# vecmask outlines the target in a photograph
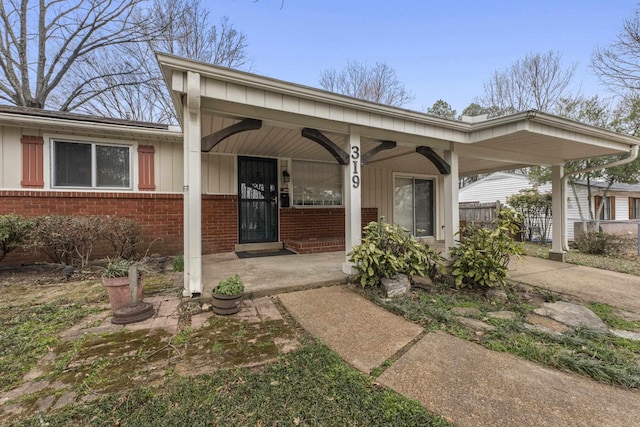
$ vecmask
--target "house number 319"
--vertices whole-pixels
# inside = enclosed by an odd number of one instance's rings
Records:
[[[353,164],[352,175],[351,179],[353,188],[358,188],[360,185],[360,178],[358,165],[359,165],[360,152],[360,148],[355,145],[352,149],[351,159]]]

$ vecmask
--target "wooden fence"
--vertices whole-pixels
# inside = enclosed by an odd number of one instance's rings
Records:
[[[460,225],[462,226],[475,224],[476,225],[489,226],[496,217],[496,211],[501,209],[502,204],[498,201],[491,203],[463,202],[459,204],[459,209]]]

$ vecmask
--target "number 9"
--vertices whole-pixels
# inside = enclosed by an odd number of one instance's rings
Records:
[[[360,185],[360,177],[358,175],[354,175],[353,177],[352,175],[352,180],[353,188],[358,188]]]

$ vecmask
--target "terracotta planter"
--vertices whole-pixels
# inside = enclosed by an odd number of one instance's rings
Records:
[[[119,308],[130,304],[130,293],[129,278],[127,277],[111,278],[102,277],[103,283],[107,289],[110,303],[113,311],[117,310]],[[138,280],[137,301],[142,302],[142,280],[141,276]]]
[[[243,301],[244,293],[235,295],[225,295],[217,294],[213,293],[212,311],[217,314],[222,315],[227,315],[234,314],[240,311],[241,307]]]

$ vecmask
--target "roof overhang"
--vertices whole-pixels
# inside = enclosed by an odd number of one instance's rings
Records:
[[[106,119],[89,116],[48,111],[43,110],[3,107],[0,112],[0,126],[8,126],[43,130],[47,132],[52,132],[72,135],[77,134],[88,136],[134,139],[147,139],[165,141],[177,143],[182,143],[183,138],[181,130],[173,130],[166,125],[113,119]]]
[[[397,141],[397,148],[379,153],[370,164],[402,170],[427,172],[424,159],[415,153],[415,147],[426,146],[439,153],[452,148],[459,153],[461,175],[517,168],[530,165],[560,165],[572,160],[628,153],[640,140],[544,113],[530,111],[473,123],[445,119],[419,112],[377,104],[305,86],[164,54],[157,52],[157,58],[181,121],[183,96],[187,93],[187,72],[199,73],[203,136],[246,118],[263,120],[264,125],[260,130],[252,131],[250,136],[238,134],[216,147],[218,152],[264,155],[332,161],[321,151],[296,146],[304,143],[300,135],[301,129],[307,127],[317,129],[332,136],[340,145],[353,127],[357,127],[365,146],[373,147],[381,141]]]

